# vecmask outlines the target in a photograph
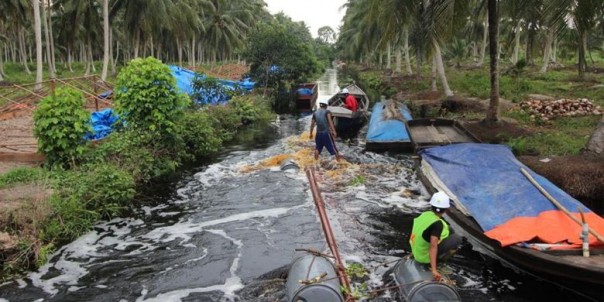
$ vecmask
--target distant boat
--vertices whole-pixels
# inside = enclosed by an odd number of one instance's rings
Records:
[[[408,108],[404,104],[393,101],[382,101],[375,104],[373,107],[366,137],[366,150],[371,151],[412,151],[411,138],[406,126],[406,121],[413,120]]]
[[[318,83],[303,83],[298,85],[294,88],[295,100],[296,109],[301,112],[307,112],[313,110],[318,96]]]
[[[352,84],[344,88],[348,89],[350,95],[354,96],[356,98],[358,105],[358,110],[354,112],[344,107],[344,94],[338,93],[331,97],[328,101],[328,109],[334,118],[336,131],[339,137],[346,138],[351,138],[355,136],[366,121],[369,102],[369,98],[365,92],[355,84]]]

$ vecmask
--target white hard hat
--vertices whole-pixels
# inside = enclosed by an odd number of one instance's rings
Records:
[[[349,91],[347,88],[343,88],[341,92],[341,93],[345,94],[350,92]]]
[[[435,193],[434,193],[430,200],[430,205],[431,205],[437,208],[449,208],[450,206],[450,200],[446,193],[440,191]]]
[[[319,99],[319,104],[323,104],[328,105],[328,100],[326,99],[321,99],[320,101]]]

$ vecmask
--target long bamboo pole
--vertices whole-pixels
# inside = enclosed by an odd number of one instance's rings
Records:
[[[541,193],[557,207],[561,210],[570,218],[574,221],[580,226],[583,226],[580,220],[572,215],[566,208],[555,199],[539,184],[536,181],[524,168],[520,168],[522,174],[526,176],[527,178]],[[598,233],[590,227],[588,227],[590,233],[595,236],[598,241],[604,242],[604,237]]]

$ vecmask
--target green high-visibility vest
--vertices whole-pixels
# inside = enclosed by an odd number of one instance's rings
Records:
[[[440,220],[444,226],[440,236],[439,243],[449,236],[449,228],[446,222],[432,211],[428,211],[421,214],[421,215],[414,219],[412,231],[409,243],[410,243],[412,253],[415,260],[421,263],[430,263],[429,253],[430,243],[422,238],[422,233],[433,223]]]

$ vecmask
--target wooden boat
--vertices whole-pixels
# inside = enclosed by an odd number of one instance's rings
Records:
[[[366,136],[366,144],[365,149],[369,151],[393,151],[404,152],[412,150],[412,141],[406,123],[412,119],[409,109],[403,104],[392,101],[382,101],[376,103],[372,109]]]
[[[427,118],[423,119],[415,119],[406,121],[406,125],[409,132],[411,143],[415,152],[428,147],[438,146],[457,143],[466,143],[475,142],[479,144],[480,140],[467,130],[457,121],[448,119],[434,118]]]
[[[367,119],[367,112],[369,104],[369,98],[365,92],[355,84],[352,84],[344,88],[348,89],[350,95],[353,95],[356,99],[358,104],[358,108],[357,112],[353,112],[343,106],[345,97],[343,93],[337,93],[328,100],[328,108],[333,116],[336,129],[338,136],[344,138],[352,138],[356,135]]]
[[[301,112],[307,112],[313,110],[315,106],[316,101],[318,97],[318,83],[304,83],[298,85],[294,88],[295,100],[296,109]]]
[[[451,225],[455,231],[466,237],[476,250],[500,261],[505,265],[517,270],[533,275],[539,279],[550,282],[574,292],[579,293],[596,301],[604,301],[604,245],[590,246],[590,257],[583,257],[581,248],[561,248],[569,244],[555,244],[535,243],[536,240],[504,246],[498,241],[487,236],[476,218],[469,214],[464,205],[459,202],[459,198],[452,198],[453,203],[445,218]],[[416,170],[420,179],[430,193],[438,191],[444,191],[451,196],[456,197],[454,193],[450,193],[448,187],[439,176],[435,177],[435,171],[420,152],[420,156],[416,160]],[[481,183],[464,180],[472,188],[466,188],[474,192],[492,189]],[[514,191],[513,184],[509,184],[509,179],[500,182],[500,189]],[[550,232],[558,232],[559,225],[566,225],[557,219],[557,224],[546,225]],[[534,199],[527,199],[517,195],[514,198],[526,199],[513,206],[523,207],[525,202],[535,203]],[[462,169],[472,169],[465,165]],[[465,178],[462,173],[458,178]],[[506,214],[503,210],[498,214]]]

